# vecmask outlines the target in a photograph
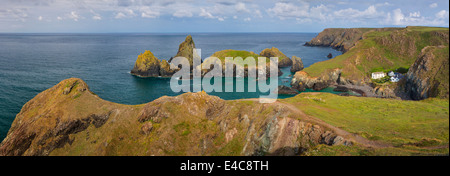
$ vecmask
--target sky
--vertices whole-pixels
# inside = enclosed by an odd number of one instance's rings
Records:
[[[445,0],[301,0],[282,1],[268,0],[140,0],[0,0],[0,32],[7,33],[132,33],[167,33],[206,32],[319,32],[326,28],[375,27],[432,26],[449,27],[449,2]]]

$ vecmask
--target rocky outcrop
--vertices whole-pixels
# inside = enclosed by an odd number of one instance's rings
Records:
[[[268,58],[273,57],[278,57],[278,67],[287,67],[292,65],[292,60],[281,52],[278,48],[273,47],[271,48],[267,48],[262,51],[261,51],[260,55]]]
[[[406,75],[406,81],[404,86],[405,90],[411,98],[415,100],[419,100],[431,97],[449,98],[449,63],[448,46],[429,46],[422,49],[421,53],[416,61],[410,68]],[[447,41],[448,43],[448,36]]]
[[[208,95],[204,92],[194,93],[187,93],[174,97],[165,96],[146,104],[140,105],[122,105],[102,100],[90,91],[85,83],[79,79],[72,78],[63,81],[51,88],[41,93],[24,105],[21,111],[16,117],[7,136],[0,145],[0,155],[174,155],[297,155],[318,144],[335,145],[352,145],[351,141],[347,140],[328,126],[311,120],[311,117],[305,115],[292,107],[281,103],[263,104],[255,102],[247,103],[254,100],[241,100],[227,101],[215,96]]]
[[[290,71],[294,73],[298,71],[300,71],[304,69],[304,65],[303,64],[302,59],[296,56],[292,56],[292,66],[290,70]]]
[[[195,45],[194,41],[193,40],[191,35],[188,35],[185,39],[179,46],[179,48],[177,53],[173,58],[178,57],[183,57],[187,58],[191,66],[193,66],[193,61],[194,57],[198,57],[198,55],[195,56],[193,55],[198,53],[194,53]],[[169,63],[170,63],[172,59],[172,57],[169,61]]]
[[[131,74],[138,76],[145,77],[158,77],[160,73],[160,60],[154,56],[152,52],[148,50],[144,51],[146,52],[140,54],[137,59],[135,63],[134,67],[131,71]]]
[[[159,74],[161,77],[171,77],[175,72],[179,70],[180,69],[172,69],[171,70],[170,65],[166,60],[162,60],[160,63],[160,67]]]
[[[305,91],[306,89],[321,90],[330,86],[330,85],[339,84],[340,82],[341,69],[335,69],[328,72],[322,76],[318,77],[310,77],[307,72],[302,71],[296,72],[292,79],[291,84],[292,88],[296,89],[299,91]]]
[[[327,58],[330,58],[330,60],[333,56],[330,52],[327,56]]]
[[[340,51],[346,52],[347,51],[356,44],[357,41],[362,39],[364,33],[363,30],[356,28],[342,29],[344,28],[328,28],[319,33],[318,35],[309,42],[306,42],[306,46],[328,46]]]
[[[295,95],[299,93],[294,89],[290,87],[282,85],[280,85],[279,87],[278,85],[277,92],[278,94],[291,95]]]

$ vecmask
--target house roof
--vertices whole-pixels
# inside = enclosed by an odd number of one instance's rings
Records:
[[[371,73],[374,74],[384,74],[384,72],[373,72],[375,73]]]

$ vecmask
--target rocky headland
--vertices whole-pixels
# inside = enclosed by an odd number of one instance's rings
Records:
[[[103,100],[91,91],[86,83],[80,79],[70,78],[42,92],[25,104],[16,117],[6,137],[0,145],[0,155],[4,156],[91,155],[140,155],[144,156],[163,155],[414,155],[421,154],[425,155],[448,154],[448,102],[435,99],[424,101],[405,101],[355,97],[345,97],[324,93],[303,93],[291,98],[280,100],[270,104],[261,104],[257,99],[223,100],[218,97],[209,95],[204,92],[188,93],[173,97],[164,96],[146,104],[134,105],[123,105]],[[402,111],[396,110],[385,106],[401,107]],[[378,111],[379,107],[383,107],[383,111]],[[419,130],[420,136],[414,133]],[[389,119],[384,116],[390,114]]]
[[[364,95],[383,98],[410,99],[418,100],[430,97],[448,98],[448,82],[444,75],[448,75],[448,53],[449,37],[448,28],[418,27],[407,27],[405,28],[391,28],[369,29],[364,28],[350,29],[326,29],[313,39],[305,44],[309,46],[330,46],[344,52],[343,54],[332,59],[316,63],[295,74],[291,83],[292,87],[300,91],[307,89],[319,90],[331,86],[346,86],[354,90],[358,88]],[[369,75],[376,70],[382,70],[386,72],[401,68],[410,69],[404,78],[398,82],[393,83],[389,82],[382,84],[374,82]],[[445,66],[440,67],[434,66],[424,66],[429,63],[436,65],[433,58],[437,55],[440,59],[436,62]],[[434,51],[437,47],[439,51],[432,53],[426,51],[428,49]]]

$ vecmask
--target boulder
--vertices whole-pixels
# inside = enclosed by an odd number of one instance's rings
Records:
[[[337,87],[333,89],[333,91],[338,92],[347,92],[350,90],[346,87],[342,86],[337,86]]]
[[[327,56],[327,58],[332,58],[333,56],[330,52]]]
[[[304,66],[301,58],[294,56],[292,56],[292,66],[290,70],[290,71],[294,73],[298,71],[300,71],[304,69]]]
[[[299,93],[294,89],[293,88],[282,85],[280,85],[279,87],[278,85],[277,91],[278,89],[278,94],[293,95],[295,95]]]

